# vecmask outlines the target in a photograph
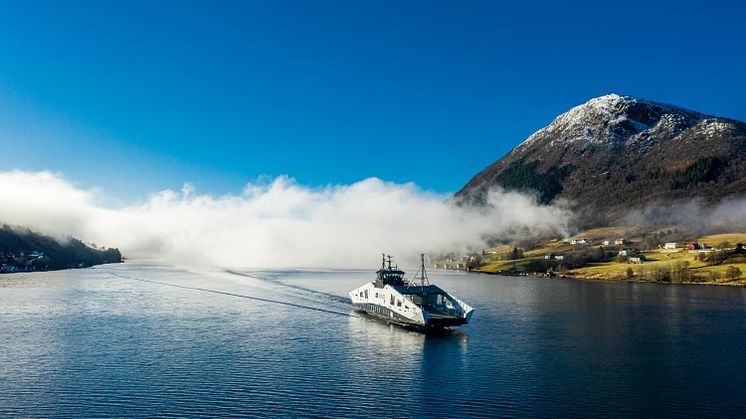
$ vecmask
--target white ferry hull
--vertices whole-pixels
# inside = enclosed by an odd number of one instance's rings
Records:
[[[442,302],[442,305],[423,304],[421,293],[413,292],[417,287],[407,287],[386,285],[379,288],[373,283],[369,283],[359,288],[354,290],[349,293],[352,303],[360,310],[375,318],[397,325],[419,329],[434,329],[462,325],[468,323],[473,312],[472,308],[456,298],[449,295],[435,286],[424,288],[432,291],[425,300],[434,300]],[[415,303],[419,299],[420,304]]]
[[[373,317],[391,323],[406,326],[424,327],[425,325],[423,321],[418,321],[415,319],[405,317],[385,307],[371,304],[362,303],[354,305],[360,310]]]

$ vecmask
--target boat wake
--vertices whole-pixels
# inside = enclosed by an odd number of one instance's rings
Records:
[[[353,317],[353,314],[305,305],[284,301],[268,298],[254,296],[250,295],[212,289],[201,287],[197,287],[150,280],[124,275],[112,272],[111,275],[124,279],[159,285],[195,291],[217,294],[241,298],[268,303],[287,306],[320,312],[348,317]]]
[[[256,279],[276,285],[305,293],[309,293],[327,298],[332,302],[344,304],[345,306],[349,306],[350,302],[349,298],[338,295],[317,290],[293,284],[289,284],[280,280],[276,279],[277,274],[272,274],[266,275],[262,273],[250,273],[252,274],[231,270],[226,270],[225,272],[230,274]]]

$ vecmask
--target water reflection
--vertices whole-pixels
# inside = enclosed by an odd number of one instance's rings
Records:
[[[382,354],[390,354],[405,352],[424,352],[427,348],[446,344],[459,348],[464,352],[468,346],[469,336],[465,331],[456,329],[446,329],[430,331],[425,333],[390,324],[371,317],[359,311],[355,311],[355,315],[348,318],[348,326],[351,336],[369,341],[377,344],[376,349]]]
[[[450,389],[462,388],[469,380],[470,375],[467,359],[469,343],[469,334],[460,330],[445,330],[433,333],[421,333],[383,322],[363,314],[348,319],[348,335],[353,346],[361,347],[367,358],[355,372],[364,382],[389,383],[393,391],[402,391],[401,397],[405,397],[411,406],[405,415],[417,415],[438,416],[454,414],[453,410],[449,412],[442,410],[442,403],[435,400],[445,396],[452,400],[464,398],[465,394],[450,394]],[[373,365],[373,375],[369,370],[368,365]],[[389,412],[396,416],[402,413]]]

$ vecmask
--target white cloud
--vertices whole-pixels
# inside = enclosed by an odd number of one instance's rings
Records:
[[[120,209],[110,209],[97,204],[100,192],[77,188],[60,175],[44,172],[0,172],[0,222],[13,225],[26,226],[41,232],[58,236],[71,235],[86,241],[119,248],[129,258],[154,257],[172,262],[231,267],[369,267],[383,251],[399,257],[399,261],[413,261],[419,253],[478,250],[485,246],[484,235],[515,237],[519,234],[563,233],[571,214],[558,207],[537,205],[532,197],[513,192],[493,191],[489,196],[490,208],[479,210],[459,207],[445,201],[447,197],[422,190],[413,184],[395,184],[372,177],[353,184],[311,188],[296,184],[292,178],[280,177],[263,184],[248,184],[240,195],[215,196],[200,194],[188,183],[180,192],[166,190],[155,194],[143,203]]]

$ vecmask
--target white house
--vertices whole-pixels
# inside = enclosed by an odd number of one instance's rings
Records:
[[[630,248],[625,249],[619,250],[618,254],[621,256],[630,256],[634,254],[635,254],[635,250]]]
[[[643,255],[639,256],[630,257],[629,260],[632,263],[643,263],[645,259]]]
[[[678,247],[676,242],[667,242],[669,243],[665,243],[664,248],[665,249],[675,249]]]

